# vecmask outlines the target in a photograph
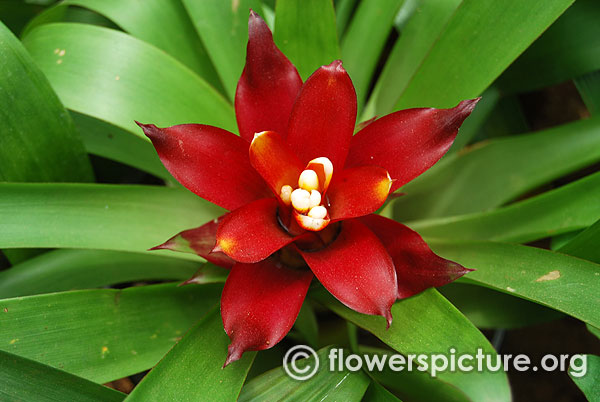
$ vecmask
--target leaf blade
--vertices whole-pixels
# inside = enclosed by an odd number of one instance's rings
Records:
[[[247,23],[249,10],[253,9],[260,13],[261,5],[260,0],[243,0],[231,2],[231,6],[220,0],[205,0],[201,1],[183,0],[184,5],[212,61],[230,100],[234,99],[238,79],[241,75],[245,63],[246,45],[248,37]],[[212,23],[219,20],[219,24]]]
[[[329,371],[328,357],[332,346],[316,351],[316,359],[313,355],[297,361],[297,367],[310,373],[307,369],[318,363],[318,368],[313,376],[304,381],[299,381],[290,377],[282,367],[277,367],[254,378],[245,385],[238,400],[243,401],[281,400],[288,401],[300,400],[296,395],[302,395],[302,400],[319,401],[360,401],[369,386],[369,378],[361,371],[351,372],[345,368],[340,371]]]
[[[600,301],[599,280],[600,266],[591,262],[547,250],[526,246],[504,243],[482,242],[449,243],[433,242],[429,244],[438,254],[476,270],[467,274],[466,279],[491,287],[497,290],[533,301],[565,313],[596,326],[600,326],[600,314],[595,307]]]
[[[128,401],[162,401],[166,400],[189,401],[197,400],[210,401],[235,400],[238,395],[255,356],[256,352],[250,352],[240,360],[225,368],[222,367],[226,357],[229,340],[223,330],[223,326],[218,309],[214,308],[210,311],[179,341],[150,373],[138,385],[126,399]],[[202,355],[202,360],[198,360],[197,355]]]
[[[141,252],[162,243],[180,231],[202,224],[222,214],[223,210],[201,199],[185,189],[147,186],[84,184],[32,184],[0,183],[0,247],[7,248],[23,247],[64,248],[84,248]],[[179,258],[199,260],[194,254],[153,251],[153,253]]]
[[[0,300],[0,349],[27,358],[43,363],[96,382],[104,383],[143,371],[155,365],[183,333],[191,327],[201,312],[213,307],[219,298],[221,287],[217,285],[202,285],[203,292],[198,292],[198,288],[193,286],[176,287],[172,284],[130,288],[122,290],[110,289],[77,291]]]
[[[519,242],[528,242],[555,235],[585,228],[594,223],[600,216],[600,205],[596,202],[600,194],[600,173],[595,173],[584,178],[538,196],[521,201],[502,208],[486,212],[468,214],[445,218],[408,222],[409,226],[418,231],[422,236],[432,238],[462,240],[489,240]]]
[[[466,353],[476,353],[477,348],[482,348],[484,353],[495,355],[495,351],[485,338],[468,320],[433,288],[420,294],[398,302],[392,307],[392,314],[396,319],[387,331],[383,318],[379,317],[364,315],[347,308],[323,291],[312,294],[317,300],[342,317],[365,329],[402,354],[413,354],[438,352],[447,353],[452,347],[457,354]],[[445,371],[437,373],[439,379],[453,385],[473,400],[510,400],[510,392],[505,372],[462,373]]]
[[[143,134],[134,121],[151,122],[163,126],[194,122],[218,126],[235,132],[235,119],[232,106],[203,80],[193,72],[170,56],[148,44],[118,31],[84,24],[64,23],[42,25],[34,29],[23,40],[25,46],[45,74],[67,108],[103,120],[144,138]],[[61,48],[55,55],[57,43]]]
[[[201,263],[147,254],[98,250],[59,249],[51,251],[13,266],[9,269],[0,272],[0,299],[72,290],[96,288],[123,283],[145,280],[184,280],[190,278],[200,267]],[[225,275],[227,271],[223,270]]]
[[[489,210],[501,206],[542,185],[600,161],[600,118],[591,118],[534,133],[501,138],[478,143],[458,154],[447,157],[417,179],[403,187],[401,191],[407,195],[394,201],[395,218],[401,220],[409,220],[456,215]]]
[[[118,402],[123,400],[127,395],[109,388],[44,365],[37,362],[4,352],[0,350],[0,398],[7,400],[50,401],[63,400],[69,400],[85,402]]]
[[[303,80],[307,79],[318,67],[329,64],[340,57],[336,28],[335,14],[332,0],[307,0],[300,2],[293,0],[278,0],[276,4],[276,13],[274,39],[280,49],[296,67]],[[310,24],[305,23],[310,20]]]

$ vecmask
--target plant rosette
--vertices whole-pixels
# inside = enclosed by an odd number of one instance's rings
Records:
[[[210,125],[186,124],[165,128],[138,123],[152,142],[166,168],[184,186],[199,196],[231,212],[200,227],[184,231],[155,248],[194,253],[217,265],[231,269],[221,297],[221,314],[225,330],[231,341],[225,365],[240,359],[244,351],[268,349],[280,342],[293,326],[314,275],[338,301],[358,312],[386,317],[388,328],[392,321],[391,306],[396,300],[412,296],[428,288],[443,286],[471,270],[434,254],[419,234],[400,223],[374,214],[392,193],[433,166],[450,148],[461,125],[480,99],[466,100],[451,109],[418,108],[399,111],[360,125],[360,130],[354,135],[357,109],[356,94],[350,78],[339,60],[318,69],[303,83],[296,68],[276,46],[269,28],[256,13],[251,11],[245,68],[237,85],[235,107],[240,136]]]

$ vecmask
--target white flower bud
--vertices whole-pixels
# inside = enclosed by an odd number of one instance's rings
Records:
[[[291,194],[291,202],[294,209],[301,213],[305,213],[309,210],[310,206],[310,193],[303,189],[295,189]]]
[[[309,212],[308,211],[308,216],[315,219],[322,219],[326,218],[327,214],[327,209],[323,206],[316,206],[312,208],[311,208]]]
[[[299,187],[308,191],[315,190],[319,189],[319,182],[318,177],[315,171],[311,170],[304,170],[300,175],[298,182]]]
[[[312,208],[319,205],[321,202],[321,196],[320,192],[316,190],[312,190],[310,193],[310,203],[309,208]]]
[[[292,187],[289,185],[283,185],[280,191],[280,197],[283,202],[287,205],[290,205],[291,201],[291,195],[293,191]]]

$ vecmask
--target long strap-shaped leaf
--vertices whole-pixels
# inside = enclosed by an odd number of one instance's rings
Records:
[[[23,43],[47,77],[62,101],[68,109],[98,118],[143,137],[143,133],[133,120],[165,126],[186,123],[204,123],[235,131],[235,118],[231,105],[201,78],[178,61],[157,48],[131,36],[117,31],[84,24],[57,23],[44,25],[36,28],[23,38]]]
[[[130,401],[234,401],[237,397],[255,357],[256,352],[247,352],[243,358],[227,367],[223,368],[227,353],[227,347],[229,340],[223,329],[223,325],[218,308],[213,308],[170,350],[160,362],[142,381],[125,400]]]
[[[6,298],[79,289],[98,288],[110,285],[146,280],[181,280],[190,278],[200,267],[201,263],[147,254],[97,250],[79,250],[61,249],[48,252],[0,272],[0,298]],[[212,281],[224,280],[215,275],[211,275]],[[228,272],[222,269],[224,275]]]
[[[369,378],[361,371],[351,371],[344,367],[340,371],[335,365],[335,370],[331,371],[330,353],[334,347],[330,346],[316,352],[316,357],[312,356],[296,361],[296,367],[304,373],[311,373],[318,363],[318,367],[312,377],[304,381],[299,381],[290,377],[281,366],[264,373],[248,382],[242,390],[239,400],[241,402],[255,402],[271,400],[288,401],[298,401],[300,396],[303,401],[361,401],[369,385]],[[349,351],[345,349],[337,348],[347,355]],[[291,367],[288,360],[288,369]]]
[[[343,318],[369,331],[401,354],[430,354],[434,351],[449,355],[452,348],[457,356],[466,353],[475,354],[480,347],[485,354],[496,355],[495,351],[485,337],[453,306],[435,290],[431,289],[413,297],[395,303],[391,310],[394,320],[390,328],[386,330],[385,321],[380,317],[361,314],[347,308],[324,292],[316,292],[313,296]],[[510,392],[506,375],[503,371],[492,373],[488,371],[466,373],[445,371],[437,373],[439,379],[451,384],[475,401],[491,400],[498,401],[510,401]]]
[[[145,139],[134,135],[130,132],[103,121],[81,113],[71,112],[72,117],[76,126],[80,133],[84,144],[89,153],[100,156],[131,166],[169,181],[174,181],[174,179],[161,162],[152,144]]]
[[[123,400],[126,395],[122,393],[90,381],[28,359],[5,352],[0,350],[0,399],[7,401],[19,401],[40,402],[49,401],[108,402],[118,402]]]
[[[262,15],[260,0],[239,0],[228,2],[221,0],[183,0],[183,4],[187,10],[196,30],[201,38],[206,49],[225,88],[226,94],[233,101],[238,79],[241,75],[245,63],[246,45],[248,37],[248,18],[250,8]]]
[[[201,316],[218,302],[221,286],[211,285],[177,287],[172,284],[129,288],[124,290],[112,289],[78,291],[0,300],[0,349],[21,356],[32,359],[97,382],[103,383],[137,373],[153,367],[171,347]]]
[[[149,186],[103,185],[81,184],[30,184],[0,183],[0,248],[24,247],[67,248],[87,248],[142,252],[163,242],[180,231],[198,226],[222,214],[223,210],[205,201],[184,189]],[[199,260],[194,254],[166,252],[167,256]]]
[[[93,181],[92,169],[81,141],[72,121],[50,86],[47,80],[23,47],[7,28],[0,23],[0,106],[0,121],[2,121],[2,135],[0,141],[0,181]]]
[[[291,0],[278,0],[276,4],[276,14],[274,38],[276,43],[283,52],[297,68],[303,80],[307,79],[319,66],[328,64],[339,58],[340,52],[338,45],[333,4],[332,0],[305,0],[301,1]]]
[[[488,212],[476,213],[445,218],[411,222],[410,226],[426,237],[433,238],[460,240],[497,240],[517,242],[528,242],[562,233],[586,228],[600,218],[600,172],[599,172],[544,194]]]
[[[600,249],[598,246],[600,243],[600,219],[588,228],[577,235],[566,244],[556,250],[562,253],[582,258],[600,264]]]
[[[145,0],[143,3],[135,0],[65,0],[55,6],[50,8],[39,15],[30,22],[23,33],[24,37],[31,30],[40,25],[51,22],[62,22],[58,17],[65,12],[57,9],[65,9],[70,6],[83,7],[94,11],[106,17],[125,31],[138,38],[165,51],[179,60],[216,88],[220,89],[220,82],[215,70],[183,6],[180,1]]]
[[[518,0],[452,0],[452,1],[425,1],[404,29],[377,85],[375,114],[385,114],[392,110],[413,107],[451,107],[463,99],[478,96],[522,52],[555,20],[572,4],[574,0],[552,0],[541,2],[533,2]]]
[[[600,117],[572,123],[535,133],[498,139],[476,145],[472,148],[444,159],[424,174],[404,187],[401,191],[407,194],[395,201],[395,218],[401,220],[410,220],[454,215],[489,210],[511,201],[525,193],[553,180],[590,165],[600,160]]]
[[[468,243],[431,243],[435,251],[443,256],[475,270],[467,275],[466,279],[545,305],[573,316],[596,327],[600,326],[600,311],[597,307],[600,302],[600,265],[577,258],[564,255],[556,252],[525,246],[511,244],[490,242],[470,242]]]
[[[405,370],[399,371],[393,370],[387,366],[382,370],[375,370],[368,372],[371,376],[399,396],[404,400],[418,402],[441,401],[465,402],[473,400],[466,396],[461,390],[437,377],[433,378],[428,373],[413,369],[412,371]],[[394,355],[394,352],[387,349],[378,348],[369,346],[359,345],[359,352],[372,356],[382,356],[387,355],[388,359]]]
[[[477,284],[465,283],[459,282],[454,282],[439,289],[441,294],[445,297],[464,314],[476,326],[480,329],[512,329],[530,326],[560,318],[565,315],[555,310],[548,308],[536,303]]]
[[[510,92],[525,92],[566,81],[577,76],[600,69],[600,26],[598,22],[600,18],[600,8],[596,0],[578,0],[529,48],[514,62],[498,80],[503,91]]]
[[[381,0],[374,2],[361,2],[341,43],[341,51],[345,67],[351,77],[357,93],[358,104],[360,109],[367,95],[367,91],[374,71],[389,34],[392,30],[395,16],[405,0]]]
[[[4,25],[0,22],[0,120],[2,124],[2,134],[0,140],[0,181],[63,181],[84,182],[93,181],[92,169],[79,135],[67,113],[45,77],[20,43]],[[9,250],[4,252],[14,264],[32,254]]]
[[[591,115],[595,116],[600,114],[600,70],[584,75],[575,79],[574,82],[587,108]]]
[[[581,390],[589,401],[596,401],[600,400],[600,387],[598,386],[600,383],[600,356],[592,355],[586,355],[587,363],[585,367],[585,376],[581,366],[574,376],[573,370],[569,373],[570,377]]]

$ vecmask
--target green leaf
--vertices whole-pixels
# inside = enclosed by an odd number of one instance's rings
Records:
[[[526,92],[559,83],[584,74],[600,69],[600,55],[597,51],[600,47],[600,26],[597,22],[600,18],[600,9],[596,0],[578,0],[538,39],[503,73],[498,82],[503,91],[510,92]]]
[[[469,273],[465,278],[506,293],[539,303],[570,315],[595,326],[600,326],[600,312],[597,307],[600,302],[600,265],[577,258],[551,251],[532,247],[504,243],[486,242],[452,243],[431,242],[430,246],[438,254],[475,270]]]
[[[239,78],[245,65],[246,45],[248,37],[248,22],[249,10],[252,9],[261,14],[261,4],[259,0],[239,0],[228,2],[220,0],[183,0],[184,5],[221,79],[229,99],[233,100]]]
[[[72,112],[71,115],[87,150],[90,153],[134,167],[169,181],[174,181],[173,177],[165,168],[158,156],[156,151],[150,142],[127,131],[98,119],[83,114]]]
[[[198,226],[220,215],[224,211],[184,189],[149,186],[82,184],[30,184],[0,183],[0,248],[24,247],[65,248],[86,248],[143,252],[149,248],[162,243],[180,231]],[[199,260],[194,254],[154,251],[151,254],[162,254],[172,257]]]
[[[400,93],[405,90],[411,78],[416,72],[428,53],[435,44],[442,31],[455,12],[462,0],[449,0],[447,1],[421,1],[419,5],[419,12],[414,13],[408,20],[393,48],[378,79],[370,100],[372,113],[363,116],[362,121],[376,115],[384,115],[392,111]]]
[[[356,91],[359,108],[359,114],[366,96],[376,66],[389,35],[393,28],[394,18],[405,0],[380,0],[375,2],[361,2],[353,17],[350,25],[341,43],[341,52],[344,66],[351,78]]]
[[[559,235],[553,236],[550,240],[550,245],[549,249],[555,251],[556,251],[565,245],[573,239],[584,230],[577,230],[575,231],[567,232]]]
[[[518,0],[510,0],[499,2],[495,0],[463,0],[425,57],[396,102],[395,109],[422,106],[452,107],[462,100],[478,96],[550,25],[572,4],[575,0],[549,0],[542,3],[531,3]]]
[[[236,124],[232,107],[223,97],[193,72],[176,60],[157,48],[123,33],[114,30],[81,24],[58,23],[40,26],[29,33],[22,41],[45,74],[67,108],[103,120],[145,138],[142,131],[133,120],[165,126],[184,123],[199,122],[235,131]]]
[[[16,36],[20,33],[29,20],[33,18],[38,13],[43,10],[43,6],[36,4],[29,4],[22,1],[8,0],[0,0],[0,14],[3,25],[4,23]]]
[[[313,308],[310,301],[306,300],[303,304],[294,324],[294,328],[301,336],[304,342],[314,348],[318,346],[319,331],[318,326],[318,322]]]
[[[123,290],[111,289],[75,291],[0,300],[0,349],[21,356],[38,361],[96,382],[103,383],[141,372],[154,366],[182,335],[197,321],[199,316],[213,306],[219,299],[222,286],[210,285],[177,287],[171,284],[129,288]]]
[[[597,202],[600,197],[600,173],[595,173],[584,178],[538,196],[527,199],[493,211],[461,215],[452,217],[410,222],[410,226],[424,237],[459,240],[499,240],[515,242],[527,242],[588,227],[600,218],[600,203]]]
[[[360,401],[369,385],[369,379],[363,372],[359,371],[352,372],[345,368],[340,371],[330,371],[328,357],[332,346],[321,349],[316,353],[317,363],[313,355],[307,358],[297,360],[296,365],[299,369],[309,372],[308,367],[313,367],[318,364],[318,368],[315,374],[307,380],[301,381],[291,378],[285,371],[282,366],[269,371],[249,381],[243,388],[239,398],[239,402],[272,400],[287,401],[293,401],[297,400],[308,401]],[[293,371],[293,365],[289,364],[289,368]]]
[[[441,2],[425,1],[405,27],[397,43],[378,83],[377,114],[385,114],[392,110],[414,107],[453,107],[461,100],[475,97],[482,93],[518,55],[523,52],[574,0],[552,0],[534,4],[517,0],[500,1],[490,0],[453,0]]]
[[[600,329],[592,326],[588,324],[587,323],[587,327],[588,331],[589,331],[598,338],[600,339]]]
[[[600,70],[582,76],[575,79],[574,82],[590,114],[594,116],[600,114]]]
[[[229,340],[223,329],[223,325],[218,309],[214,308],[209,312],[179,341],[150,373],[136,387],[128,397],[126,401],[220,401],[235,400],[238,395],[255,356],[255,352],[247,352],[242,359],[225,368],[222,367],[226,359]]]
[[[600,219],[591,226],[577,235],[566,244],[558,249],[559,252],[581,258],[600,264],[600,250],[597,245],[600,244]]]
[[[454,142],[446,154],[450,155],[462,149],[472,141],[480,132],[482,128],[500,101],[500,92],[496,87],[492,86],[483,93],[476,107],[463,123]]]
[[[145,280],[184,280],[193,275],[201,264],[197,262],[187,261],[171,258],[134,253],[94,250],[74,250],[63,249],[48,252],[0,272],[0,298],[6,298],[79,289],[97,288],[110,285]]]
[[[204,79],[220,91],[220,82],[215,70],[182,4],[178,1],[147,0],[143,2],[128,0],[65,0],[48,10],[30,22],[24,35],[35,27],[47,22],[48,18],[43,14],[52,13],[58,13],[54,8],[66,8],[70,6],[78,6],[92,10],[108,18],[125,31],[138,38],[163,50],[174,57],[193,70]],[[63,19],[51,18],[52,22],[59,22]]]
[[[438,290],[476,326],[481,329],[495,329],[499,328],[510,329],[533,325],[563,317],[559,312],[519,298],[484,287],[465,283],[458,283],[454,282]]]
[[[419,9],[421,4],[421,0],[405,0],[403,5],[395,17],[394,25],[399,34],[403,34],[405,26]]]
[[[404,355],[413,354],[449,353],[454,348],[457,355],[465,353],[475,354],[478,348],[482,348],[483,353],[495,355],[495,351],[484,336],[453,306],[433,288],[418,295],[395,303],[392,309],[394,321],[390,328],[386,330],[385,320],[381,317],[371,316],[358,313],[344,306],[324,291],[316,292],[312,296],[342,317],[367,330],[397,351]],[[487,371],[463,373],[445,370],[437,373],[439,380],[449,383],[473,400],[491,400],[506,401],[510,400],[510,392],[505,372],[492,373]]]
[[[396,219],[407,220],[455,215],[488,210],[498,207],[544,184],[590,165],[600,160],[600,118],[587,119],[535,133],[496,139],[476,144],[472,147],[444,159],[420,177],[403,187],[401,191],[408,194],[396,200],[394,204]]]
[[[574,375],[573,370],[569,371],[569,375],[573,381],[581,390],[585,395],[589,401],[600,401],[600,387],[597,385],[600,384],[600,356],[592,355],[584,355],[587,360],[586,374],[584,376]]]
[[[357,0],[338,0],[334,2],[335,14],[336,18],[337,34],[338,38],[343,38],[343,36],[351,19],[352,14],[356,7]]]
[[[65,181],[84,182],[93,181],[93,172],[81,140],[68,114],[43,74],[38,68],[21,44],[5,26],[0,23],[0,107],[0,119],[3,125],[2,136],[0,143],[0,181]],[[35,255],[36,251],[6,250],[4,253],[13,264]]]
[[[50,86],[47,80],[20,43],[4,25],[0,24],[0,96],[0,119],[2,123],[2,136],[0,150],[0,181],[93,181],[92,169],[81,141],[72,121]]]
[[[0,351],[0,399],[7,401],[28,401],[32,402],[43,401],[112,402],[122,401],[126,395],[117,391],[31,360]]]
[[[376,381],[372,381],[363,398],[363,401],[368,402],[391,402],[400,401],[400,400],[378,383]]]
[[[335,14],[332,0],[304,0],[300,2],[296,0],[278,0],[276,4],[276,14],[274,38],[276,43],[281,50],[297,68],[304,81],[320,66],[329,64],[340,57],[340,52],[337,39]]]
[[[464,402],[474,400],[469,398],[464,393],[451,384],[444,381],[437,377],[433,378],[428,373],[413,369],[412,371],[406,370],[398,371],[392,370],[387,364],[382,371],[374,370],[369,373],[375,380],[388,388],[401,398],[408,401],[421,402],[437,401],[452,402]],[[367,346],[361,345],[359,349],[361,354],[367,354],[371,356],[382,356],[387,355],[387,359],[394,355],[393,351]]]

